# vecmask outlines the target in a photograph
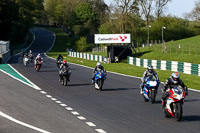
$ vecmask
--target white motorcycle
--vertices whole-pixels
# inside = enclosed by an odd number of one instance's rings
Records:
[[[25,68],[27,66],[29,62],[29,59],[26,55],[23,59],[23,64],[24,62]]]

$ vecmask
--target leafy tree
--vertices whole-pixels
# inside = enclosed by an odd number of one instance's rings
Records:
[[[90,51],[92,49],[92,45],[86,43],[86,37],[81,37],[80,40],[79,39],[76,43],[76,50],[79,51],[83,52],[88,51]]]

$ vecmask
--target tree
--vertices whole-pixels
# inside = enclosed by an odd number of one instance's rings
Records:
[[[165,8],[168,3],[169,2],[172,0],[156,0],[155,3],[155,13],[157,18],[160,18],[160,15],[164,13],[163,12]]]
[[[200,21],[200,0],[199,1],[195,1],[195,6],[191,12],[186,14],[185,16],[190,19],[198,21]]]
[[[19,14],[18,10],[19,8],[17,4],[12,0],[3,0],[1,1],[0,2],[0,19],[1,17],[0,24],[0,40],[6,40],[6,41],[11,39],[11,35],[13,27],[15,23],[18,23],[19,19]]]
[[[120,20],[119,23],[121,33],[125,33],[127,28],[126,29],[127,25],[127,23],[126,25],[129,15],[129,14],[133,14],[138,15],[139,10],[138,5],[138,4],[137,0],[114,0],[115,2],[115,10],[114,8],[115,13],[113,17],[116,19]]]
[[[150,16],[152,11],[153,5],[154,0],[138,0],[138,2],[142,9],[142,15],[143,13],[146,20],[146,26],[148,26],[150,21]]]

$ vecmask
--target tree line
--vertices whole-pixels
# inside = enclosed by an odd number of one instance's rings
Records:
[[[162,26],[167,27],[164,31],[164,40],[167,41],[180,39],[200,34],[199,26],[198,22],[199,20],[198,13],[200,6],[200,4],[196,4],[196,8],[190,13],[186,14],[185,19],[170,15],[166,16],[165,12],[166,12],[168,3],[173,1],[171,0],[113,0],[111,5],[107,5],[103,0],[2,0],[0,3],[0,15],[1,19],[0,24],[1,32],[0,30],[1,39],[17,39],[22,38],[27,31],[30,25],[35,24],[47,24],[49,25],[54,24],[58,26],[64,26],[73,31],[74,35],[79,36],[80,40],[76,40],[77,48],[79,50],[83,49],[83,45],[85,50],[87,50],[89,45],[86,44],[86,36],[89,34],[104,33],[108,34],[113,33],[131,33],[132,39],[135,42],[143,43],[147,43],[147,34],[149,29],[150,37],[149,35],[150,40],[161,40],[162,36]],[[187,16],[193,16],[197,21],[193,21]]]

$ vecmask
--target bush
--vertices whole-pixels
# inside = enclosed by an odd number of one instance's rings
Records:
[[[76,43],[76,50],[80,52],[80,51],[82,52],[85,51],[83,52],[87,51],[91,51],[91,50],[93,46],[92,44],[87,44],[86,41],[86,37],[81,37],[80,40],[79,39]]]

